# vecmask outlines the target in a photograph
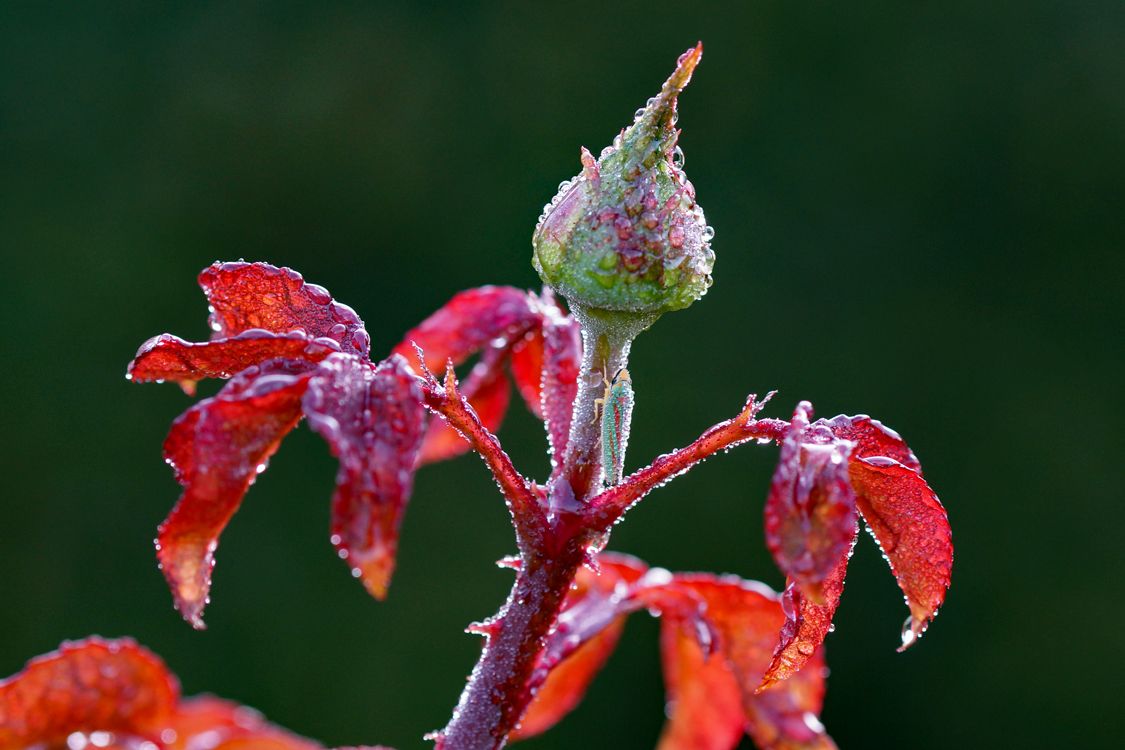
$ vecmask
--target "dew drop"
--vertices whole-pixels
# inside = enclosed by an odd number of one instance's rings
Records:
[[[319,304],[329,304],[332,300],[331,295],[324,287],[314,284],[305,284],[304,290],[307,296],[313,301]]]
[[[900,652],[905,650],[914,644],[918,639],[919,635],[914,631],[915,623],[913,616],[908,616],[904,622],[901,634],[901,638],[902,644],[899,649]]]
[[[802,717],[804,723],[809,730],[817,734],[821,734],[825,731],[825,727],[819,720],[815,714],[811,712],[805,712]]]

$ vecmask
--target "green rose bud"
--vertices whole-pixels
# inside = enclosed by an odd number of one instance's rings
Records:
[[[643,316],[649,323],[662,313],[688,307],[709,289],[714,258],[710,245],[713,234],[695,200],[694,189],[682,169],[683,155],[677,145],[677,99],[703,54],[701,44],[684,53],[658,95],[636,113],[633,124],[616,137],[596,161],[584,147],[581,151],[582,173],[560,185],[558,194],[545,208],[533,236],[533,264],[543,280],[574,307],[601,317]]]

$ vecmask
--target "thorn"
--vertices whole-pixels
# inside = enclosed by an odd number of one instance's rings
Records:
[[[411,339],[410,343],[415,351],[421,372],[420,374],[428,381],[432,382],[436,380],[427,366],[425,360],[425,355],[423,349],[417,344],[415,340]]]
[[[491,619],[489,620],[481,621],[470,623],[464,631],[470,634],[480,635],[486,638],[491,638],[499,632],[500,628],[500,620]]]
[[[580,148],[580,160],[583,166],[583,174],[596,192],[600,186],[600,172],[595,159],[591,152],[584,146]]]
[[[796,406],[793,415],[793,421],[796,422],[800,421],[803,426],[807,426],[814,413],[813,405],[807,400],[801,400]]]
[[[446,370],[444,380],[444,386],[447,392],[451,397],[455,396],[457,388],[457,382],[456,375],[452,358],[448,358],[446,364]]]
[[[777,390],[771,390],[764,398],[759,401],[756,394],[750,394],[747,399],[744,408],[739,416],[745,416],[747,423],[753,421],[766,405],[776,394]]]
[[[587,546],[583,556],[583,565],[593,572],[596,575],[601,575],[601,570],[598,558],[598,554]]]
[[[502,568],[506,568],[518,571],[521,570],[523,565],[521,557],[514,555],[508,555],[496,561],[496,565]]]

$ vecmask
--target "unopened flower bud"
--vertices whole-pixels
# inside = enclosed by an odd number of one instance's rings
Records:
[[[683,156],[677,145],[677,99],[703,54],[701,44],[684,53],[658,95],[637,112],[633,124],[621,132],[596,160],[584,147],[581,152],[582,171],[574,179],[561,183],[558,194],[545,208],[533,236],[533,264],[545,282],[573,305],[593,312],[638,313],[650,316],[688,307],[710,287],[714,255],[709,244],[713,234],[695,200],[694,189],[683,171]]]

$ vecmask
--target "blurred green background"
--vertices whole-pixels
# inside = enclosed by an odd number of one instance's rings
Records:
[[[389,602],[373,602],[331,551],[327,529],[334,465],[321,441],[303,428],[288,439],[222,539],[207,632],[195,633],[174,614],[150,541],[179,492],[159,452],[168,423],[191,402],[174,387],[128,385],[123,368],[141,341],[164,330],[203,339],[206,309],[193,276],[213,259],[259,259],[292,266],[360,311],[380,353],[458,289],[490,282],[536,287],[528,239],[541,206],[578,167],[579,145],[598,151],[658,87],[683,49],[703,38],[705,59],[681,106],[687,169],[716,234],[716,285],[700,305],[668,317],[638,340],[631,366],[639,399],[628,465],[634,468],[737,411],[748,391],[781,390],[769,414],[784,417],[798,398],[811,398],[821,415],[868,411],[905,434],[949,509],[957,551],[952,592],[925,641],[904,656],[894,652],[905,607],[873,543],[861,539],[828,653],[832,671],[824,720],[843,748],[1113,747],[1121,744],[1122,582],[1122,246],[1125,239],[1125,3],[1024,2],[866,3],[248,3],[3,4],[0,8],[0,232],[5,404],[0,502],[0,676],[70,637],[131,634],[163,655],[191,693],[210,691],[256,706],[277,722],[332,745],[383,742],[406,750],[447,719],[480,644],[460,629],[499,606],[511,577],[491,562],[513,550],[507,515],[479,461],[467,457],[420,473]],[[748,447],[718,458],[649,498],[616,532],[610,546],[676,570],[730,571],[781,585],[762,543],[761,510],[776,450]],[[663,717],[655,622],[637,615],[622,646],[576,713],[527,748],[652,747]],[[524,472],[544,473],[542,429],[516,409],[500,435]]]

